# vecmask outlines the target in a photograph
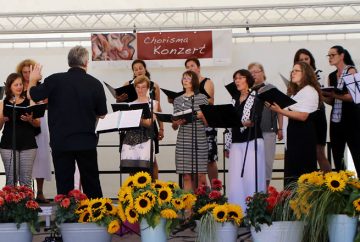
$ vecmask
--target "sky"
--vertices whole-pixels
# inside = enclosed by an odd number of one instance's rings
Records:
[[[176,8],[199,7],[207,6],[206,7],[228,6],[263,5],[288,4],[299,4],[299,0],[272,0],[270,1],[260,0],[184,0],[134,0],[130,1],[126,0],[62,0],[11,0],[10,2],[7,0],[0,0],[1,5],[0,12],[2,14],[25,12],[44,12],[71,11],[81,11],[104,10],[140,9],[159,8]],[[317,4],[327,2],[331,2],[331,0],[302,0],[301,3],[315,3]],[[332,0],[333,3],[337,1]]]

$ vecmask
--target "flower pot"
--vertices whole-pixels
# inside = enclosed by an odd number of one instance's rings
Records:
[[[166,242],[167,240],[166,232],[165,227],[166,221],[163,217],[162,219],[161,217],[160,222],[155,228],[150,227],[147,222],[146,219],[142,219],[140,223],[140,227],[141,239],[142,242]]]
[[[346,215],[336,214],[338,215],[329,215],[328,218],[328,231],[330,242],[353,242],[355,237],[358,219],[358,217],[350,217]]]
[[[199,220],[195,220],[195,225],[194,232],[198,233],[199,229],[201,225],[201,221]]]
[[[238,227],[232,223],[231,222],[219,223],[217,221],[216,226],[216,230],[217,242],[236,242],[238,233]]]
[[[27,223],[21,223],[19,230],[16,226],[16,223],[0,223],[0,242],[7,242],[12,241],[17,242],[15,241],[27,242],[31,242],[33,237],[29,227]]]
[[[100,226],[95,223],[64,223],[60,225],[60,231],[62,236],[63,242],[101,242],[110,242],[112,238],[112,235],[107,232],[107,228],[102,226]]]
[[[304,223],[300,221],[279,221],[277,222],[273,222],[271,226],[264,224],[260,225],[261,231],[256,232],[254,227],[251,227],[251,233],[253,242],[290,242],[288,241],[295,242],[301,242],[302,240],[304,227]]]

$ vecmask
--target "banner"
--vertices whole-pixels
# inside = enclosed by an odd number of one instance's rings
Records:
[[[186,59],[195,57],[198,58],[212,58],[213,54],[212,31],[190,31],[186,32],[166,32],[144,33],[137,33],[137,40],[138,58],[145,60],[177,59]]]
[[[190,58],[197,58],[201,59],[202,65],[208,66],[219,65],[226,65],[231,63],[232,30],[207,30],[205,31],[186,31],[152,32],[130,33],[104,33],[91,35],[92,60],[98,63],[102,62],[107,66],[128,66],[131,60],[140,59],[149,61],[151,65],[169,67],[182,65],[184,60]]]

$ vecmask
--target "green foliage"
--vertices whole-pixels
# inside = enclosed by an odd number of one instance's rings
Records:
[[[210,212],[206,212],[201,218],[200,222],[200,226],[198,229],[198,235],[196,241],[197,242],[215,242],[217,241],[216,234],[216,226],[214,218]]]

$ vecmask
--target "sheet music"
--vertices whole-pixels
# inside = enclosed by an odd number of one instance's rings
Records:
[[[143,109],[138,109],[136,110],[122,111],[121,114],[120,121],[118,127],[120,129],[136,127],[139,127]]]
[[[360,73],[357,73],[353,75],[348,75],[343,77],[343,79],[346,85],[348,90],[351,95],[354,102],[354,103],[359,104],[360,102]]]
[[[118,127],[120,111],[118,111],[116,112],[107,114],[103,119],[99,119],[98,123],[96,127],[96,132],[101,131],[110,130],[114,130],[118,129]]]

